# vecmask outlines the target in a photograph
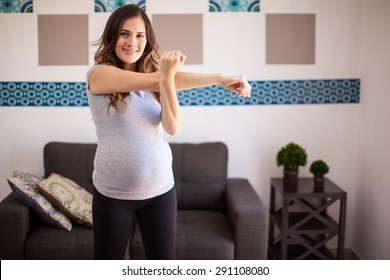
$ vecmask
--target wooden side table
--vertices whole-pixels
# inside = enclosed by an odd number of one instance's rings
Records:
[[[322,189],[315,188],[313,178],[300,178],[297,185],[285,185],[282,178],[271,178],[270,204],[268,253],[268,258],[274,259],[344,259],[344,253],[345,224],[346,216],[346,201],[347,195],[345,191],[328,179],[325,179],[324,186]],[[339,203],[339,217],[337,222],[327,213],[327,209],[336,203]],[[337,253],[335,257],[326,246],[326,243],[337,236],[338,238]]]

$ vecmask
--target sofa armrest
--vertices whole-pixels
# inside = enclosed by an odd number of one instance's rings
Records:
[[[267,212],[261,200],[247,179],[228,179],[227,184],[226,193],[227,211],[229,220],[234,230],[236,240],[235,259],[266,259],[267,231]]]
[[[4,260],[7,259],[24,259],[24,246],[26,238],[30,231],[32,219],[30,209],[25,205],[11,192],[4,200],[0,202],[0,250],[0,259]]]

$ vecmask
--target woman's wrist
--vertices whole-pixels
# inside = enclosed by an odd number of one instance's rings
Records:
[[[220,73],[215,73],[217,74],[214,74],[216,80],[215,85],[222,86],[224,85],[224,75]]]
[[[161,72],[160,75],[160,80],[172,80],[175,78],[175,74],[177,74],[173,72],[165,73]]]

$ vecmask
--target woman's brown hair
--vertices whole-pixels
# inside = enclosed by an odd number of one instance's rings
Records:
[[[142,56],[136,63],[136,72],[149,73],[159,71],[158,57],[159,59],[158,47],[155,34],[150,21],[147,15],[139,6],[130,4],[121,7],[112,13],[107,22],[101,38],[93,45],[98,46],[94,59],[96,64],[107,64],[115,66],[122,69],[124,68],[122,61],[116,56],[115,51],[116,43],[120,35],[120,32],[126,20],[135,17],[141,17],[144,22],[146,30],[146,37],[147,43]],[[126,105],[124,98],[130,93],[123,93],[117,92],[110,95],[110,102],[109,107],[112,106],[116,109],[119,103]]]

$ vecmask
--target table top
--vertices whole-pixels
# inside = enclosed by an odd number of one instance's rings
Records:
[[[297,185],[286,185],[283,180],[283,178],[271,178],[271,187],[275,188],[279,193],[290,196],[309,196],[313,197],[317,196],[321,197],[322,196],[330,197],[328,196],[338,196],[342,197],[346,196],[346,192],[344,190],[327,178],[325,178],[324,184],[323,188],[319,188],[315,186],[313,178],[299,178]]]

